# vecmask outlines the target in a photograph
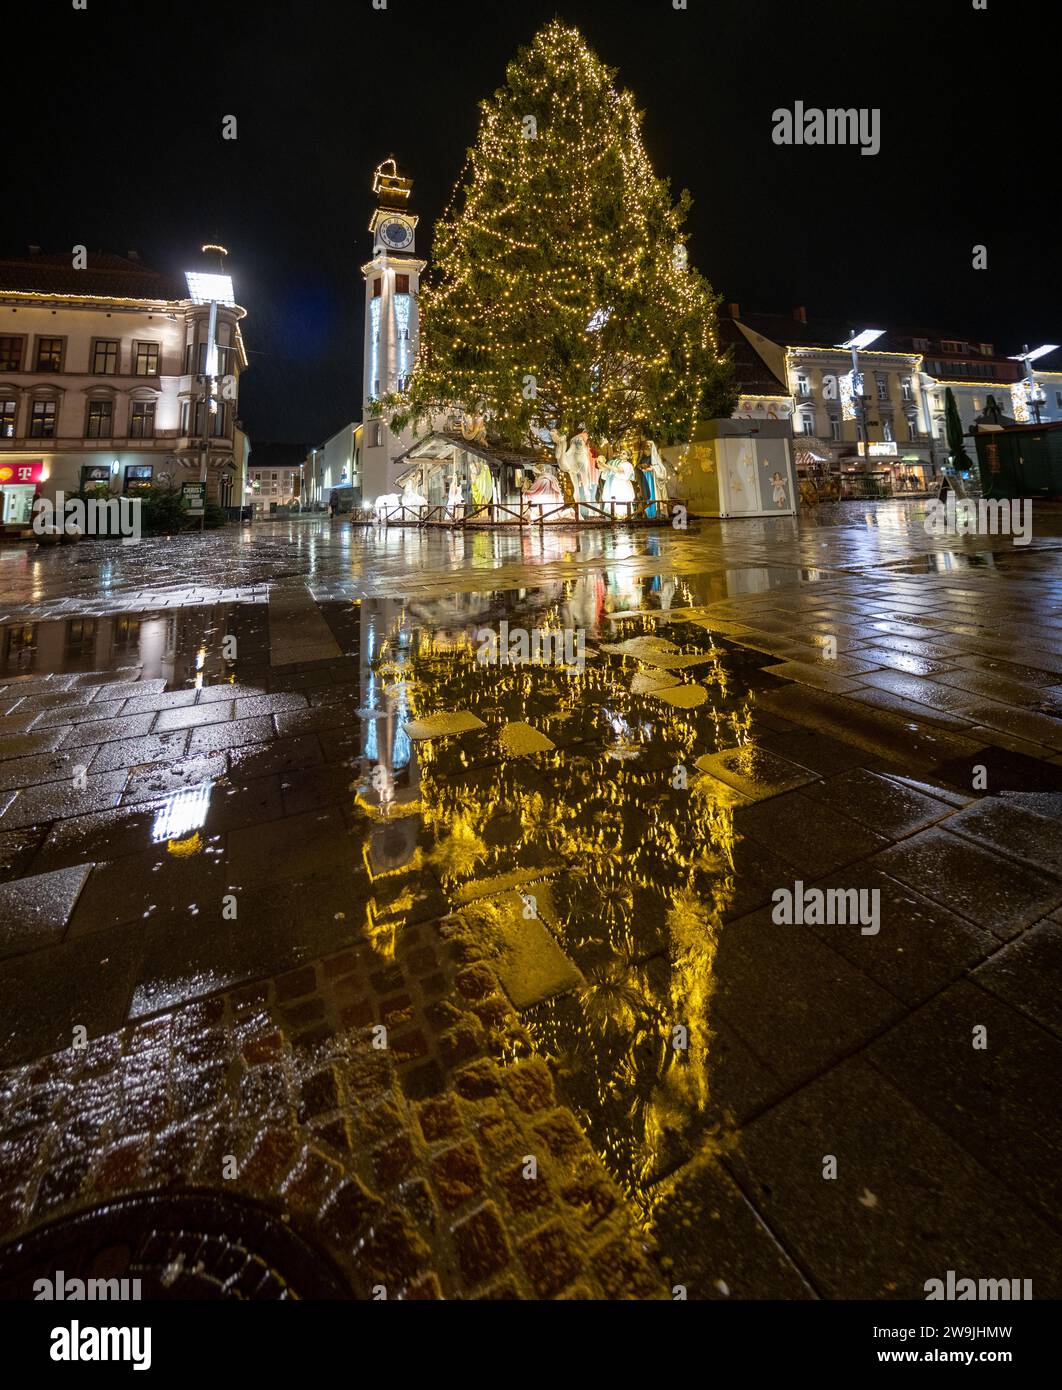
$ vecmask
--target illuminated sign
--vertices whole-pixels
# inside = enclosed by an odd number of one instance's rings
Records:
[[[43,480],[44,461],[35,461],[23,463],[5,464],[0,465],[0,485],[22,485],[35,484]]]

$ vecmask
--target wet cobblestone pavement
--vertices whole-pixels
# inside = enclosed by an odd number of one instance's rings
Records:
[[[70,1241],[71,1217],[100,1210],[111,1243],[122,1199],[167,1193],[176,1204],[161,1248],[157,1207],[124,1258],[159,1274],[153,1291],[196,1296],[313,1297],[304,1252],[355,1298],[669,1298],[677,1284],[692,1298],[922,1298],[924,1281],[947,1272],[1031,1278],[1037,1297],[1059,1297],[1062,1127],[1062,513],[1039,512],[1034,539],[927,537],[918,502],[824,508],[816,518],[700,524],[688,532],[456,535],[292,520],[171,542],[0,550],[0,1237],[0,1292],[17,1293],[49,1237]],[[877,891],[880,928],[772,921],[774,893],[797,888]],[[586,660],[483,665],[483,631],[581,630]],[[270,1219],[303,1243],[291,1254]]]

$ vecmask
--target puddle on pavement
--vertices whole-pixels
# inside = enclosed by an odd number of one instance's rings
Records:
[[[366,600],[321,605],[330,625],[359,666],[344,753],[355,853],[346,837],[332,848],[327,870],[347,877],[344,909],[319,922],[313,949],[324,955],[360,930],[386,959],[404,922],[462,909],[473,930],[487,930],[503,888],[516,889],[559,946],[580,984],[574,992],[531,1003],[524,1016],[536,1049],[554,1060],[561,1083],[616,1177],[636,1195],[719,1122],[710,1098],[713,962],[722,916],[733,894],[733,806],[725,787],[693,766],[699,756],[749,740],[749,687],[764,656],[728,649],[697,623],[663,618],[660,608],[686,609],[735,583],[770,584],[767,569],[719,575],[718,586],[604,571],[518,593],[459,593],[441,601]],[[235,682],[244,694],[268,673],[268,618],[265,606],[232,604],[4,626],[0,651],[2,674],[129,671],[173,690]],[[233,863],[214,819],[234,790],[227,775],[213,776],[208,758],[183,758],[186,774],[171,767],[145,734],[144,760],[160,758],[159,770],[140,769],[145,797],[155,796],[138,820],[144,849],[154,854],[139,915],[148,927],[167,898],[207,926],[194,876],[221,870],[233,881],[253,883],[252,865]],[[143,1013],[227,985],[225,966],[202,940],[195,967],[143,980],[133,1007]],[[585,649],[546,651],[561,659],[519,665],[483,664],[484,632],[507,632],[583,631]],[[453,737],[416,740],[405,724],[465,710],[484,726]],[[528,732],[498,738],[507,725],[530,725],[555,747],[526,755]],[[632,656],[600,649],[635,638],[649,641]],[[278,910],[269,939],[300,932]],[[231,765],[243,769],[266,745],[232,752]],[[652,608],[656,615],[609,620],[609,613]],[[224,638],[236,632],[238,658],[225,660]],[[103,843],[85,857],[105,861],[115,851]],[[694,691],[691,708],[676,702],[675,692]]]
[[[379,653],[367,675],[366,702],[380,701],[381,718],[366,722],[358,796],[373,876],[431,873],[441,885],[449,909],[462,912],[472,934],[489,941],[507,928],[498,914],[522,915],[529,935],[543,922],[580,978],[577,988],[532,1003],[523,1016],[537,1051],[553,1060],[560,1084],[615,1177],[649,1210],[650,1184],[725,1122],[711,1102],[713,962],[723,914],[733,895],[733,798],[716,779],[699,774],[693,764],[700,754],[748,742],[751,712],[741,661],[692,623],[629,617],[601,626],[584,609],[595,596],[571,593],[550,605],[529,601],[501,606],[486,599],[474,623],[429,631],[414,611],[366,614],[365,649]],[[503,614],[512,630],[587,625],[585,666],[481,664],[482,631],[497,628]],[[453,738],[411,741],[401,727],[405,719],[465,710],[488,726]],[[639,636],[675,647],[668,655],[702,659],[671,672],[601,647]],[[556,744],[555,751],[506,758],[499,747],[498,731],[511,723],[529,724]],[[669,684],[702,689],[705,698],[693,708],[676,707],[653,690],[636,695],[634,678],[656,670]],[[386,954],[400,924],[370,903],[378,948]]]
[[[225,658],[224,637],[232,629],[249,641],[237,645],[246,648],[249,657],[251,638],[258,647],[266,630],[266,611],[264,605],[234,604],[181,607],[166,611],[123,612],[104,616],[74,616],[0,625],[0,679],[31,675],[58,675],[131,670],[130,679],[165,680],[167,689],[192,688],[234,680],[236,663]],[[231,621],[239,613],[239,623]]]

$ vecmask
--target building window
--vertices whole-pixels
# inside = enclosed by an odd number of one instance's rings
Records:
[[[876,374],[876,384],[877,394],[879,401],[887,402],[889,398],[888,382],[887,377],[882,374]]]
[[[113,416],[113,402],[109,400],[89,401],[87,413],[85,437],[91,439],[111,438],[112,434]]]
[[[82,652],[94,646],[97,624],[95,619],[73,619],[68,622],[66,628],[66,645],[68,651],[77,652]]]
[[[383,428],[381,422],[374,422],[372,434],[374,447],[380,447],[383,443]]]
[[[409,282],[410,278],[408,274],[395,274],[395,294],[408,294],[410,289]]]
[[[891,418],[885,417],[882,422],[883,438],[885,442],[893,442],[894,438]]]
[[[150,490],[153,484],[153,465],[127,465],[125,470],[124,493],[130,494],[142,493]]]
[[[922,338],[913,338],[913,345],[916,352],[925,353],[929,347],[929,340]]]
[[[813,415],[809,413],[804,413],[801,417],[802,430],[804,434],[810,436],[814,435],[815,429],[815,420]]]
[[[41,400],[32,402],[29,437],[33,438],[50,439],[55,436],[56,402],[52,400]]]
[[[17,400],[0,400],[0,438],[11,438],[15,435],[17,411]]]
[[[134,401],[131,406],[129,421],[129,437],[149,439],[154,437],[156,401]]]
[[[809,379],[805,374],[801,373],[797,375],[797,394],[803,397],[807,397],[811,395],[811,388]]]
[[[0,341],[0,371],[21,371],[23,348],[23,338],[19,336],[1,336]]]
[[[840,441],[842,437],[841,424],[839,417],[831,414],[830,419],[831,438],[835,441]]]
[[[901,381],[901,392],[903,401],[911,401],[913,398],[912,383],[910,378],[904,377]]]
[[[134,374],[138,376],[157,376],[159,372],[159,344],[150,342],[135,342],[134,347]]]
[[[225,436],[227,432],[226,425],[227,416],[226,413],[226,406],[222,403],[217,403],[217,407],[213,419],[213,427],[212,432],[214,436],[219,437]]]
[[[114,340],[95,340],[93,345],[92,362],[91,372],[98,375],[110,375],[117,374],[119,369],[119,342]]]
[[[61,372],[62,366],[64,339],[57,337],[38,337],[37,342],[36,367],[37,372]]]
[[[382,291],[382,283],[380,278],[375,278],[373,282],[373,298],[381,297]]]

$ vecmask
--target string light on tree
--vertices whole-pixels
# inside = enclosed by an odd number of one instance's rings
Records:
[[[576,29],[554,20],[508,65],[505,86],[481,104],[481,127],[449,206],[436,228],[431,278],[420,294],[420,353],[404,394],[388,401],[396,428],[453,410],[486,416],[493,437],[519,447],[546,423],[569,435],[582,423],[592,437],[618,441],[641,435],[666,443],[688,441],[699,418],[729,414],[734,406],[729,363],[718,350],[715,334],[716,295],[689,261],[685,222],[691,200],[686,192],[674,203],[667,183],[654,174],[641,137],[642,118],[631,93],[617,90],[614,72],[599,61]],[[523,387],[530,376],[537,386],[530,399]],[[529,116],[536,138],[526,138]]]

